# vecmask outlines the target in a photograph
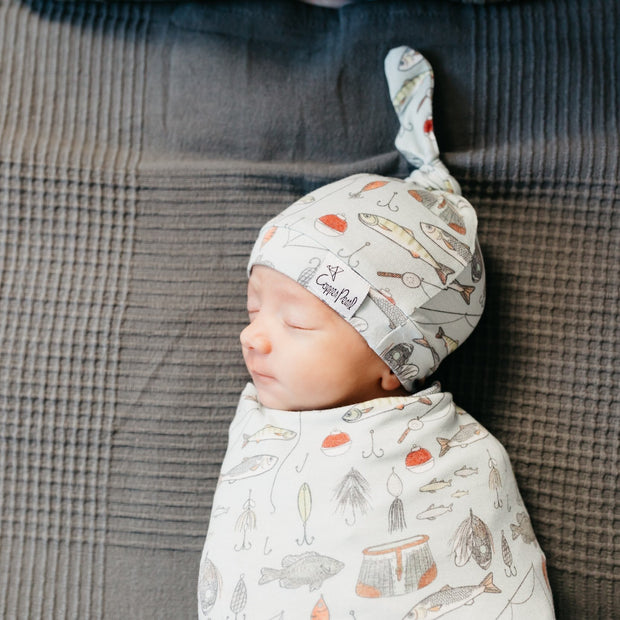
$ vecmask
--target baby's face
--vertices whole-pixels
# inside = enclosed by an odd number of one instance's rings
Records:
[[[321,409],[351,404],[401,391],[397,379],[390,373],[386,364],[373,352],[359,333],[333,310],[295,281],[268,267],[257,265],[252,270],[248,285],[248,308],[250,323],[240,334],[244,359],[258,392],[261,403],[266,407],[291,411]]]

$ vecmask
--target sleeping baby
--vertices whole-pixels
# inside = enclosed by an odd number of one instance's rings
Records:
[[[427,61],[416,51],[403,47],[391,51],[385,60],[390,94],[402,125],[395,145],[417,169],[405,180],[360,173],[320,188],[290,206],[263,227],[249,259],[248,309],[250,322],[241,334],[243,357],[253,381],[245,387],[229,431],[229,443],[214,498],[211,518],[200,567],[198,602],[200,619],[250,618],[254,620],[344,619],[518,618],[543,620],[555,617],[545,563],[503,446],[481,425],[435,383],[425,387],[422,382],[474,329],[484,308],[484,267],[477,239],[477,215],[439,159],[432,124],[433,73]]]

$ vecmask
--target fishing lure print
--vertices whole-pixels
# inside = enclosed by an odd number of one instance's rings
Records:
[[[494,506],[497,510],[503,506],[503,502],[500,498],[500,490],[502,489],[502,485],[500,473],[498,469],[496,460],[491,456],[489,451],[487,449],[487,454],[489,454],[488,466],[490,468],[488,485],[490,490],[495,492],[496,498],[494,502]]]
[[[382,271],[378,271],[377,275],[381,277],[399,278],[406,287],[411,288],[417,288],[421,285],[422,281],[420,277],[416,274],[412,272],[397,273],[391,272]]]
[[[408,397],[405,403],[402,397],[386,397],[372,400],[348,409],[342,417],[342,420],[349,423],[354,423],[366,420],[377,415],[388,413],[395,411],[402,411],[418,403],[431,406],[433,401],[425,394],[419,394],[421,395]]]
[[[434,466],[434,459],[429,450],[418,445],[414,444],[405,459],[405,465],[408,471],[417,474],[426,472]]]
[[[312,591],[319,589],[325,580],[339,573],[345,567],[344,563],[334,558],[309,551],[299,555],[288,555],[283,558],[281,563],[282,569],[276,569],[265,567],[261,569],[261,576],[258,583],[262,585],[278,580],[280,588],[294,589],[306,586]]]
[[[320,232],[329,236],[341,236],[347,229],[347,222],[345,214],[334,214],[332,213],[321,216],[315,220],[314,227]]]
[[[335,428],[331,433],[324,438],[321,445],[321,450],[325,455],[330,457],[339,456],[347,452],[352,445],[352,441],[350,435]]]
[[[247,603],[247,589],[244,580],[244,575],[242,574],[239,579],[237,584],[234,590],[230,605],[230,609],[234,616],[234,620],[238,620],[238,614],[243,611]]]
[[[455,533],[453,540],[452,552],[455,565],[459,567],[463,566],[472,558],[484,571],[490,566],[494,549],[492,534],[487,525],[477,516],[473,512],[470,507],[470,515],[460,524]]]
[[[354,198],[362,198],[362,193],[374,190],[383,187],[388,184],[388,180],[377,180],[366,183],[357,193],[349,193],[349,197]]]
[[[344,477],[336,488],[334,495],[337,502],[337,509],[341,514],[345,514],[350,511],[352,515],[351,523],[346,516],[345,520],[346,525],[354,525],[356,521],[358,513],[366,514],[370,508],[370,503],[368,494],[369,486],[368,482],[358,470],[352,467]]]
[[[394,499],[390,506],[388,514],[388,533],[392,533],[398,530],[400,531],[406,528],[406,522],[403,503],[400,497],[403,491],[403,486],[401,478],[396,473],[393,466],[392,471],[387,480],[387,491]]]
[[[256,516],[253,510],[256,504],[251,498],[251,488],[248,494],[248,498],[243,505],[243,511],[238,518],[235,525],[235,530],[243,533],[243,539],[241,545],[235,545],[235,551],[248,550],[253,546],[247,540],[248,531],[256,529]]]
[[[315,605],[311,613],[310,620],[330,620],[330,614],[329,609],[322,595],[321,596]]]
[[[312,506],[312,497],[310,487],[305,481],[300,487],[298,494],[298,500],[297,502],[299,515],[303,525],[303,536],[301,539],[297,539],[297,544],[300,546],[304,544],[310,545],[315,541],[313,536],[309,541],[307,533],[307,523],[310,517]]]
[[[501,532],[501,545],[502,557],[503,561],[507,568],[504,570],[506,577],[516,576],[517,572],[517,568],[513,563],[513,557],[503,530]]]

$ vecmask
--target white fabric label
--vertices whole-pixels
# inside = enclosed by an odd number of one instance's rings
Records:
[[[369,292],[369,284],[345,263],[329,252],[310,281],[307,288],[344,318],[351,318],[355,313]]]

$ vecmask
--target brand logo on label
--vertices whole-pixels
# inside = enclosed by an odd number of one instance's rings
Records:
[[[332,254],[327,254],[307,288],[328,305],[345,318],[351,318],[359,307],[369,292],[369,284],[355,272]]]

